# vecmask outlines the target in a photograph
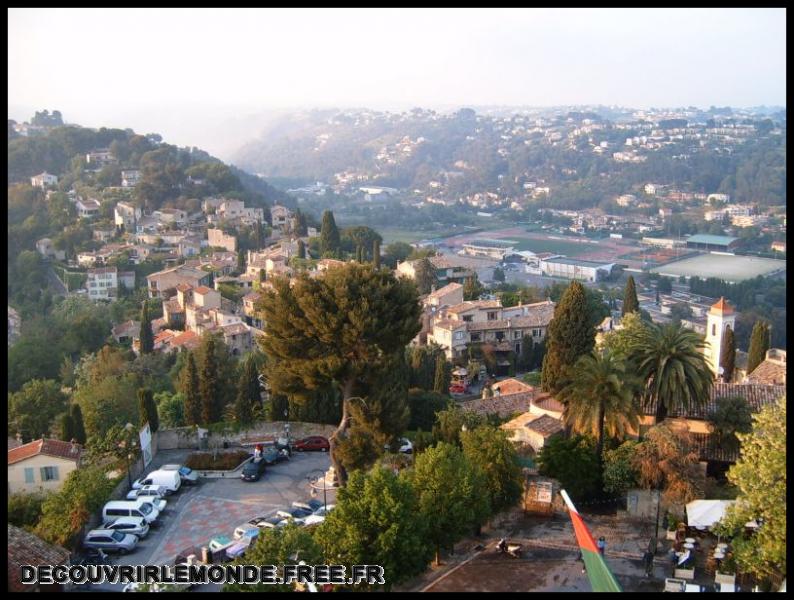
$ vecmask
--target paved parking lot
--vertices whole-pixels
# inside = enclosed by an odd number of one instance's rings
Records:
[[[143,565],[172,564],[177,553],[189,547],[206,545],[213,536],[224,535],[231,538],[235,528],[255,516],[270,516],[280,509],[290,506],[293,501],[310,499],[310,490],[307,476],[317,470],[326,471],[331,464],[327,453],[313,452],[306,453],[294,452],[290,460],[269,467],[258,482],[246,482],[238,478],[202,479],[198,485],[191,487],[183,486],[177,494],[167,497],[168,504],[158,526],[151,529],[149,535],[139,543],[135,551],[127,556],[111,555],[112,564]],[[183,462],[188,452],[184,451],[160,452],[148,472],[167,462]],[[334,502],[335,492],[328,491],[328,504]],[[122,586],[102,586],[107,590],[114,590]],[[322,491],[318,497],[322,500]]]

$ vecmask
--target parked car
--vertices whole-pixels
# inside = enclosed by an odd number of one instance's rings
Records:
[[[330,450],[330,444],[327,438],[320,436],[311,436],[296,441],[293,445],[293,449],[299,451],[318,451],[325,452]]]
[[[178,472],[183,485],[195,485],[198,483],[199,477],[198,473],[192,469],[182,465],[172,464],[161,466],[160,471],[176,471]]]
[[[182,481],[180,474],[176,471],[172,470],[157,470],[135,481],[132,485],[133,489],[138,489],[146,485],[161,485],[166,487],[169,493],[174,493],[180,489]]]
[[[461,384],[454,384],[449,387],[449,390],[450,394],[465,394],[467,391],[467,387]]]
[[[134,550],[138,542],[137,536],[107,529],[97,529],[89,531],[83,541],[83,546],[87,548],[100,549],[104,551],[115,551],[121,554],[125,554]]]
[[[294,501],[292,504],[293,507],[302,508],[313,512],[320,508],[324,505],[322,501],[313,498],[305,502],[301,501]]]
[[[402,453],[411,454],[413,450],[412,442],[406,438],[400,438],[398,441],[399,446],[398,447],[398,452]],[[387,444],[384,447],[385,450],[389,450],[391,446]]]
[[[275,516],[284,520],[284,526],[288,522],[292,521],[301,525],[304,519],[312,514],[312,511],[308,509],[297,507],[290,507],[292,508],[277,511]]]
[[[142,499],[149,502],[161,513],[164,511],[167,505],[167,501],[163,499],[161,493],[164,494],[162,490],[157,489],[157,486],[145,486],[138,490],[130,490],[127,495],[127,499],[130,500]]]
[[[114,520],[104,523],[102,527],[104,529],[118,531],[135,535],[140,539],[146,537],[149,531],[149,525],[142,517],[120,517]]]
[[[151,485],[147,485],[139,488],[130,490],[127,495],[127,500],[133,500],[140,496],[157,496],[158,498],[162,498],[166,496],[167,492],[166,488],[163,486]]]
[[[322,506],[316,510],[309,516],[304,519],[303,524],[304,526],[308,526],[318,524],[323,522],[328,514],[335,508],[335,504],[330,504],[326,506],[328,507]]]
[[[244,465],[240,476],[243,481],[258,481],[263,473],[265,472],[266,466],[265,458],[261,458],[258,460],[252,460]]]
[[[112,521],[120,517],[143,517],[150,526],[155,523],[161,512],[146,498],[141,498],[131,501],[110,501],[103,506],[102,518],[104,522]]]

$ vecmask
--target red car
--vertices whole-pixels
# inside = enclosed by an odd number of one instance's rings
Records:
[[[321,436],[311,436],[296,441],[293,445],[293,449],[299,451],[320,451],[325,452],[330,450],[329,440]]]
[[[452,394],[464,394],[468,391],[467,390],[466,386],[460,384],[450,385],[449,392]]]

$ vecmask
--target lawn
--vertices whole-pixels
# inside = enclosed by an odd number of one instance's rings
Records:
[[[571,257],[583,256],[589,254],[599,246],[589,243],[568,242],[560,240],[556,240],[529,238],[523,238],[516,247],[516,250],[528,250],[535,253],[548,252],[565,255]]]

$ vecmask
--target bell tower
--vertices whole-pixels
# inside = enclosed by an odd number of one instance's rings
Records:
[[[727,327],[735,331],[735,320],[736,316],[734,310],[722,296],[719,301],[712,306],[707,316],[707,327],[705,339],[706,343],[704,350],[704,355],[716,379],[719,375],[720,362],[722,345]]]

